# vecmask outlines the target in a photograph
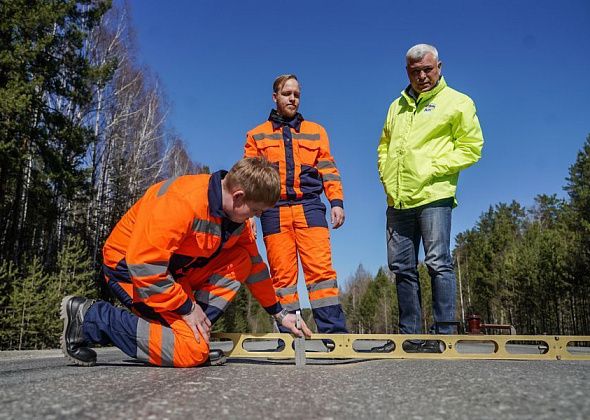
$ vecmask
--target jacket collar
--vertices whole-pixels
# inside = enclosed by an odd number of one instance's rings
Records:
[[[222,170],[215,172],[210,176],[208,187],[208,192],[209,212],[212,216],[222,218],[227,218],[227,216],[223,210],[222,199],[222,192],[221,181],[226,175],[228,171]]]
[[[244,223],[233,222],[223,210],[222,199],[222,191],[221,180],[229,173],[223,169],[212,174],[209,180],[208,191],[209,213],[215,217],[221,218],[221,232],[222,244],[226,242],[231,234],[235,232],[239,227],[244,225]]]
[[[407,99],[406,100],[409,104],[413,105],[420,101],[429,99],[435,96],[447,86],[446,82],[443,76],[441,76],[438,82],[434,88],[428,91],[420,93],[416,99],[410,94],[411,84],[405,89],[400,94]]]
[[[304,119],[300,113],[297,113],[291,120],[287,120],[282,117],[275,109],[272,109],[268,119],[273,124],[273,130],[276,130],[283,126],[288,126],[294,129],[299,132],[301,123]]]

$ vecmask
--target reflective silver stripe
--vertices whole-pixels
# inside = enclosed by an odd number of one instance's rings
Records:
[[[335,163],[331,161],[321,160],[322,161],[318,161],[317,168],[320,169],[336,168],[336,167]]]
[[[244,231],[245,227],[245,223],[242,223],[241,225],[232,232],[232,236],[238,236]]]
[[[341,181],[341,177],[339,175],[331,174],[323,174],[322,177],[324,182],[331,181]]]
[[[143,299],[147,298],[154,295],[163,293],[167,289],[174,285],[175,282],[171,276],[169,276],[165,279],[150,285],[146,287],[140,287],[136,288],[138,295]]]
[[[204,290],[198,290],[195,295],[195,297],[198,302],[206,304],[206,305],[215,307],[222,311],[226,311],[225,310],[229,304],[229,302],[223,298],[212,294]],[[239,281],[237,284],[239,285]]]
[[[192,230],[195,232],[207,233],[212,234],[217,236],[221,236],[221,225],[211,221],[207,220],[199,219],[195,219],[193,222]]]
[[[309,292],[311,292],[333,288],[338,288],[336,279],[332,279],[330,280],[326,280],[318,282],[319,283],[312,284],[307,287]]]
[[[316,300],[311,300],[310,298],[310,304],[313,310],[314,309],[315,309],[339,304],[339,300],[338,296],[334,296],[332,297],[328,297]]]
[[[262,139],[281,140],[282,138],[282,134],[280,133],[274,133],[270,134],[264,133],[261,133],[253,135],[254,140],[257,141],[264,140]]]
[[[176,179],[178,177],[173,177],[164,182],[164,183],[160,188],[157,194],[157,197],[159,197],[165,194],[170,186]]]
[[[268,270],[267,267],[263,267],[265,268],[259,272],[251,274],[250,275],[246,280],[247,285],[248,284],[253,284],[270,278],[270,275]]]
[[[218,274],[214,274],[208,278],[208,283],[216,286],[226,288],[232,290],[238,290],[240,286],[239,280],[230,279],[225,277]]]
[[[156,275],[160,275],[166,273],[167,269],[167,263],[154,263],[152,264],[146,263],[142,264],[128,264],[129,271],[133,277],[142,277]]]
[[[297,133],[293,133],[293,139],[306,140],[320,140],[320,134]]]
[[[253,264],[257,264],[263,262],[263,260],[261,256],[259,255],[255,255],[257,256],[251,257],[251,263]]]
[[[283,308],[287,309],[289,311],[295,311],[300,309],[300,307],[299,302],[295,302],[287,304],[282,304]]]
[[[205,290],[198,290],[195,294],[196,301],[215,307],[224,312],[229,303],[225,298],[217,296]],[[233,291],[237,293],[241,285],[239,281],[226,278],[218,274],[214,274],[208,279],[207,283],[214,285],[218,287],[222,287]]]
[[[276,295],[280,297],[285,297],[283,296],[291,295],[297,293],[297,286],[292,286],[290,287],[286,287],[276,288],[275,291]]]
[[[149,330],[150,324],[145,320],[139,317],[136,332],[136,358],[141,361],[145,362],[149,362]]]
[[[161,349],[161,360],[162,366],[174,366],[174,355],[175,337],[173,332],[171,328],[166,327],[162,326]]]

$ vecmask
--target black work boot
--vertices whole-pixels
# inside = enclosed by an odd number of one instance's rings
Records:
[[[423,343],[422,341],[416,342],[409,341],[405,341],[402,343],[402,347],[405,352],[412,353],[416,353],[420,352],[422,347]]]
[[[62,300],[61,307],[61,318],[64,319],[64,328],[61,340],[61,344],[64,355],[77,365],[86,366],[93,366],[96,362],[96,352],[88,347],[89,344],[83,336],[82,327],[84,317],[88,310],[95,301],[81,297],[67,296]]]
[[[395,348],[395,344],[391,340],[387,340],[387,341],[384,345],[374,347],[370,349],[370,352],[377,353],[388,353],[392,352]]]
[[[210,349],[209,356],[207,360],[203,365],[204,366],[217,366],[225,364],[227,359],[225,353],[220,349]]]
[[[443,343],[438,340],[426,340],[423,345],[422,348],[422,352],[427,353],[441,353],[444,351],[445,347]]]
[[[405,341],[402,345],[403,350],[408,353],[440,353],[444,350],[444,346],[437,340],[425,340],[427,341],[415,342],[409,341]]]

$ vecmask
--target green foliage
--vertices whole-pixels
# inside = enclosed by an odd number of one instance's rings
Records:
[[[372,279],[372,275],[363,268],[360,264],[356,271],[346,282],[347,286],[346,290],[341,295],[341,301],[346,317],[348,330],[352,332],[365,333],[365,328],[367,328],[366,310],[363,307],[362,300]],[[370,316],[375,312],[371,310],[368,315]]]
[[[13,311],[10,306],[11,296],[12,289],[19,286],[18,279],[18,273],[15,266],[12,262],[4,261],[0,265],[0,349],[4,349],[8,347],[8,343],[12,343],[14,340],[14,322]]]
[[[468,311],[483,315],[486,321],[492,323],[506,323],[514,325],[519,333],[532,334],[577,334],[588,330],[588,310],[580,303],[587,302],[588,280],[583,274],[575,272],[583,252],[579,242],[580,234],[576,227],[570,225],[573,208],[555,196],[539,195],[535,200],[535,206],[527,211],[514,202],[510,205],[500,204],[482,215],[475,228],[457,236],[457,245],[454,252],[456,260],[462,267],[464,301],[468,302]],[[589,266],[585,265],[585,273]]]
[[[233,332],[248,332],[248,327],[247,317],[248,309],[248,297],[244,287],[241,287],[238,293],[222,317],[214,324],[214,331]]]
[[[418,265],[418,272],[419,276],[420,288],[422,311],[422,325],[423,331],[428,331],[430,327],[433,323],[432,304],[432,292],[431,279],[427,267],[423,262]]]
[[[0,2],[0,225],[3,229],[0,238],[0,349],[56,347],[61,327],[58,310],[61,298],[68,293],[94,297],[98,292],[94,279],[100,264],[100,247],[107,234],[147,182],[128,176],[130,167],[137,172],[159,173],[158,162],[164,158],[156,143],[143,145],[150,151],[141,165],[128,156],[135,145],[125,141],[139,127],[153,128],[166,125],[158,119],[144,125],[127,116],[141,114],[141,109],[156,106],[155,115],[163,112],[157,106],[162,98],[149,102],[151,91],[146,90],[148,75],[133,64],[131,47],[121,38],[130,38],[128,32],[118,40],[103,20],[111,2],[90,0],[13,0]],[[457,235],[454,253],[466,313],[477,312],[488,322],[512,323],[520,333],[590,334],[590,139],[589,135],[570,169],[565,188],[570,198],[562,201],[554,196],[538,195],[534,208],[526,209],[516,202],[491,206],[473,228]],[[382,269],[374,276],[360,266],[349,280],[342,299],[350,332],[397,332],[398,311],[395,287],[388,269]],[[242,289],[215,329],[240,332],[272,332],[272,320],[248,292]],[[424,264],[419,266],[425,329],[432,322],[430,280]],[[179,140],[175,156],[183,156],[187,171],[209,173],[209,167],[192,163]],[[120,53],[100,52],[100,42],[114,46]],[[96,105],[98,93],[105,102],[100,115]],[[302,316],[312,326],[312,313],[306,308]],[[116,114],[119,126],[109,119],[107,108]],[[116,102],[119,96],[127,98],[131,104]],[[170,159],[167,166],[179,166],[176,158]],[[163,132],[154,129],[153,137],[159,139]],[[94,48],[101,59],[88,53]],[[99,28],[103,37],[92,37]],[[103,126],[117,127],[110,133]]]
[[[398,331],[398,310],[395,286],[385,269],[380,269],[375,278],[360,265],[352,278],[348,279],[346,291],[341,296],[342,303],[347,319],[347,325],[350,332],[359,333],[393,333]]]
[[[58,221],[64,214],[63,201],[75,202],[88,196],[87,172],[82,163],[93,137],[91,129],[83,123],[83,116],[92,100],[92,88],[104,74],[85,57],[84,42],[89,32],[99,23],[102,16],[110,6],[109,2],[63,0],[37,1],[12,0],[0,2],[0,217],[6,224],[5,237],[0,242],[0,256],[19,262],[26,251],[37,253],[39,249],[55,249],[60,238],[55,233]]]
[[[457,278],[459,282],[457,319],[461,319],[461,314],[478,313],[489,323],[513,324],[520,334],[589,334],[590,328],[590,135],[569,171],[566,188],[570,196],[569,202],[552,195],[540,195],[535,198],[535,205],[528,209],[516,202],[496,204],[483,213],[474,227],[457,235],[454,255]],[[360,333],[385,332],[389,327],[383,323],[384,316],[379,311],[390,298],[392,316],[397,316],[397,303],[394,286],[384,281],[385,272],[382,268],[374,278],[360,266],[349,280],[342,299],[350,331]],[[418,266],[421,291],[423,328],[426,332],[432,323],[431,283],[427,268],[423,263]]]
[[[273,323],[270,316],[255,299],[253,299],[251,294],[245,287],[241,287],[238,293],[224,314],[214,325],[213,331],[232,332],[238,332],[242,333],[249,332],[255,333],[272,332],[273,328]]]
[[[38,258],[34,257],[26,268],[19,282],[13,285],[12,289],[9,295],[9,301],[7,319],[10,327],[6,332],[7,345],[2,346],[15,349],[36,348],[40,348],[40,327],[46,314],[43,311],[43,293],[44,287],[49,277],[43,272],[43,268]]]
[[[56,272],[50,273],[44,268],[38,257],[32,257],[22,273],[17,272],[11,263],[4,263],[0,268],[0,284],[2,288],[2,307],[3,313],[0,337],[0,349],[48,348],[58,347],[58,339],[63,325],[59,317],[60,302],[65,295],[72,294],[94,298],[96,292],[93,282],[93,268],[92,263],[80,239],[75,237],[69,239],[59,253]]]
[[[569,175],[565,189],[569,194],[572,207],[579,217],[582,227],[587,231],[589,230],[590,214],[590,134],[586,139],[582,148],[577,155],[576,161],[569,169]]]
[[[456,258],[468,258],[466,265],[472,291],[479,299],[473,301],[470,310],[482,314],[489,319],[492,317],[492,308],[512,299],[512,279],[505,271],[504,261],[510,254],[510,250],[514,243],[521,239],[526,213],[525,209],[516,202],[513,202],[509,205],[501,203],[490,209],[481,216],[475,228],[457,236],[457,245],[455,251]]]
[[[94,283],[94,273],[92,261],[81,239],[77,237],[69,237],[58,255],[57,271],[49,277],[43,292],[45,297],[42,301],[40,310],[45,314],[40,330],[43,334],[43,342],[54,348],[58,345],[58,339],[62,329],[62,322],[59,318],[59,309],[62,298],[67,295],[74,295],[94,298],[98,295]]]

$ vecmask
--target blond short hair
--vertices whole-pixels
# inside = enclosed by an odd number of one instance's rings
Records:
[[[274,93],[278,93],[286,82],[287,81],[291,79],[293,79],[297,81],[298,82],[297,76],[294,74],[283,74],[285,75],[281,75],[276,78],[273,84],[273,91]]]
[[[241,188],[245,194],[245,200],[250,202],[263,203],[269,206],[273,206],[279,199],[281,186],[279,173],[275,167],[263,157],[248,157],[240,160],[233,166],[224,178],[227,187],[229,191],[234,191]]]

